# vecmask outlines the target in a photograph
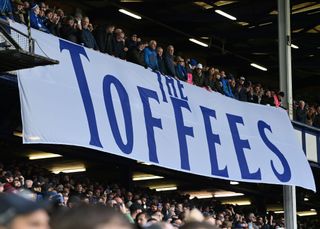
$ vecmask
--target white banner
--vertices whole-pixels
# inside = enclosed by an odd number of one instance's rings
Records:
[[[61,61],[59,65],[33,68],[19,72],[19,83],[22,112],[24,143],[41,143],[75,145],[94,149],[180,171],[223,179],[250,182],[300,186],[315,191],[315,185],[311,168],[294,133],[293,128],[286,112],[281,109],[236,101],[216,93],[211,93],[201,88],[154,73],[139,66],[83,47],[44,33],[32,30],[32,35],[37,41],[42,50],[36,49],[40,55],[43,51],[51,58]],[[17,28],[22,25],[14,24]]]

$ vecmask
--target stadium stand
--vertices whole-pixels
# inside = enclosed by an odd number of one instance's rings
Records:
[[[98,182],[83,174],[53,174],[45,168],[26,163],[9,162],[0,165],[0,228],[13,228],[16,218],[22,215],[32,216],[36,212],[42,211],[42,221],[37,221],[38,228],[68,229],[73,228],[87,229],[92,228],[152,228],[179,228],[183,229],[210,228],[237,229],[241,228],[254,229],[279,229],[285,227],[282,215],[269,214],[249,211],[243,207],[223,204],[213,198],[205,201],[175,192],[167,194],[159,194],[153,190],[140,188],[126,189],[124,185],[120,183]],[[0,3],[1,18],[14,20],[19,23],[28,24],[29,19],[32,28],[61,37],[70,41],[115,57],[138,64],[147,68],[203,88],[208,91],[222,94],[240,101],[270,106],[281,107],[281,99],[285,96],[283,92],[271,89],[259,83],[254,83],[242,76],[234,76],[212,66],[206,66],[191,57],[174,56],[174,49],[173,45],[163,48],[157,47],[156,41],[145,42],[135,34],[128,39],[122,29],[112,25],[101,25],[97,26],[90,24],[89,18],[79,14],[65,16],[63,9],[56,9],[42,2],[37,3],[18,0],[13,1],[5,0]],[[294,102],[294,120],[320,129],[320,105],[306,103],[302,100]],[[320,220],[308,221],[300,220],[298,228],[320,228]],[[49,202],[46,207],[34,204],[33,208],[22,211],[24,205],[32,206],[19,196],[23,196],[39,203]],[[10,207],[16,211],[11,217],[7,217],[7,211]],[[13,199],[5,205],[3,198],[9,196]],[[6,48],[6,43],[0,41],[0,50]],[[47,220],[50,214],[51,220]]]

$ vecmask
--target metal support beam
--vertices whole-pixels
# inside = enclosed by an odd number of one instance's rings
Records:
[[[282,105],[288,109],[288,113],[291,120],[293,119],[293,112],[292,83],[292,78],[291,37],[291,31],[290,18],[291,14],[290,0],[278,0],[278,23],[279,45],[279,72],[280,90],[285,93],[285,97],[282,102]],[[291,229],[297,229],[296,202],[296,191],[295,186],[283,186],[283,192],[284,210],[285,222],[286,228]]]

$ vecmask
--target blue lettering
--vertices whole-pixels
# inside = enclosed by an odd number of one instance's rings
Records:
[[[178,97],[177,94],[176,89],[174,83],[174,79],[171,77],[165,77],[166,81],[166,83],[169,95],[172,96],[173,96],[171,91],[171,87],[173,89],[174,97],[178,98],[176,97]]]
[[[184,88],[184,86],[180,80],[177,80],[178,86],[178,87],[180,94],[181,99],[186,100],[188,100],[188,97],[186,96],[184,96],[182,88],[183,90]]]
[[[282,164],[284,170],[283,173],[279,173],[276,169],[272,160],[270,161],[272,170],[278,179],[282,182],[288,182],[291,178],[291,170],[289,165],[286,159],[280,151],[267,137],[265,131],[265,129],[269,130],[272,133],[271,127],[266,123],[265,122],[260,120],[259,122],[258,120],[258,127],[259,133],[263,141],[268,148],[278,157]]]
[[[171,99],[174,110],[176,122],[176,125],[178,136],[180,150],[181,168],[186,170],[190,170],[190,167],[188,154],[188,150],[186,138],[187,135],[193,137],[194,137],[193,128],[184,125],[183,116],[181,108],[185,108],[191,112],[190,108],[187,102],[173,97],[171,97]]]
[[[152,113],[150,107],[149,98],[156,100],[159,104],[159,99],[157,94],[155,91],[140,87],[138,87],[138,90],[140,95],[144,110],[145,123],[146,127],[148,145],[149,149],[149,160],[156,163],[160,163],[158,161],[156,146],[154,132],[154,127],[156,127],[162,129],[162,126],[161,119],[155,118],[152,115]]]
[[[81,54],[89,60],[84,48],[81,46],[59,39],[60,45],[60,51],[63,51],[65,49],[69,51],[76,76],[81,95],[85,110],[88,124],[90,133],[90,139],[89,144],[95,146],[103,148],[100,141],[98,132],[96,119],[93,104],[88,85],[84,71],[80,56]]]
[[[208,108],[200,106],[203,116],[205,127],[207,139],[209,150],[211,166],[211,174],[213,175],[225,177],[229,177],[227,167],[226,165],[225,168],[220,170],[218,165],[217,154],[215,144],[217,144],[221,145],[221,143],[219,135],[213,133],[211,125],[210,117],[216,119],[216,114],[215,110],[212,110]]]
[[[248,140],[244,140],[240,138],[237,126],[238,123],[244,125],[244,123],[242,117],[230,114],[226,114],[228,119],[229,125],[231,132],[238,161],[241,172],[241,175],[242,179],[248,179],[261,180],[261,174],[260,167],[256,172],[252,173],[250,172],[248,166],[245,156],[244,150],[242,149],[251,149]]]
[[[162,77],[160,73],[158,72],[156,72],[159,85],[159,87],[161,91],[163,102],[167,102],[166,103],[168,102],[165,94],[162,82]]]
[[[103,90],[105,105],[111,128],[114,138],[118,146],[124,154],[131,154],[133,147],[133,129],[131,112],[129,98],[127,93],[124,87],[118,79],[111,75],[105,75],[103,82]],[[127,144],[124,143],[121,136],[117,122],[113,102],[111,91],[111,85],[114,85],[118,93],[120,100],[122,108],[124,118],[126,134]]]

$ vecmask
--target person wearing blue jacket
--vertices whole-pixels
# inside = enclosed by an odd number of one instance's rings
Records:
[[[154,71],[159,71],[159,67],[157,57],[156,48],[157,44],[155,40],[151,40],[149,43],[149,47],[145,48],[144,54],[144,58],[146,66],[150,68]]]
[[[223,74],[221,74],[220,82],[222,83],[223,94],[229,97],[234,98],[234,96],[230,85],[228,80],[227,80],[225,75]]]
[[[39,6],[36,4],[32,4],[30,12],[30,24],[32,28],[48,33],[50,33],[46,26],[44,24],[42,20],[39,16],[40,10]]]
[[[11,0],[1,0],[0,3],[0,18],[6,20],[8,19],[6,18],[9,18],[13,20],[13,10]]]

